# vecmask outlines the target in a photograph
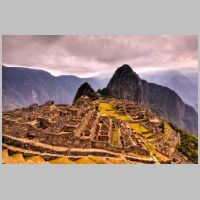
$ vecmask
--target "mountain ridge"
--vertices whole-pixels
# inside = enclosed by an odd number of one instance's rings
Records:
[[[198,75],[196,72],[186,73],[181,72],[174,70],[170,70],[172,71],[162,71],[158,72],[144,73],[140,74],[141,78],[151,83],[155,83],[164,86],[166,86],[171,89],[175,91],[182,99],[185,103],[195,108],[196,112],[198,112]]]
[[[138,77],[131,67],[126,65],[121,66],[123,67],[118,68],[111,79],[106,88],[103,89],[99,92],[103,95],[107,95],[112,97],[125,99],[134,101],[136,96],[140,96],[137,102],[143,103],[151,107],[153,111],[169,120],[170,122],[175,124],[186,130],[190,131],[196,134],[198,133],[198,125],[197,123],[198,119],[196,111],[190,106],[184,103],[179,95],[173,90],[167,87],[161,86],[157,84],[153,83],[149,83],[146,81],[139,78]],[[121,75],[118,74],[119,71],[121,71]],[[136,89],[133,87],[136,86]]]
[[[72,103],[77,90],[83,82],[88,82],[91,84],[92,88],[96,87],[95,89],[99,88],[98,85],[98,81],[95,83],[96,80],[92,78],[86,78],[82,79],[69,75],[65,75],[57,77],[52,76],[51,74],[42,70],[38,70],[23,68],[12,68],[3,66],[3,110],[14,109],[12,108],[28,106],[33,103],[37,103],[42,104],[48,100],[52,100],[58,103],[69,103],[70,99]],[[191,123],[194,124],[189,128],[192,128],[192,132],[197,133],[197,114],[194,113],[192,108],[187,106],[178,97],[179,104],[176,104],[180,107],[174,107],[179,113],[180,120],[172,108],[170,112],[168,112],[166,108],[159,110],[154,104],[153,106],[152,100],[155,104],[156,99],[150,99],[150,95],[146,95],[155,90],[162,89],[160,90],[173,91],[166,87],[150,84],[151,83],[146,84],[145,80],[143,80],[133,71],[131,67],[127,65],[123,65],[123,68],[118,68],[113,76],[114,80],[111,79],[107,86],[104,89],[100,90],[101,94],[114,96],[116,98],[122,98],[135,101],[140,103],[147,104],[152,108],[158,113],[160,112],[166,117],[166,112],[175,114],[175,123],[178,119],[180,125],[186,122],[186,126],[189,127]],[[189,122],[183,118],[184,114],[181,111],[181,107],[184,112],[191,114],[192,117],[190,117]],[[173,117],[167,116],[170,121],[174,123]],[[126,71],[125,76],[120,76],[123,71]],[[150,92],[147,90],[147,86],[151,86]],[[163,96],[158,93],[155,93],[157,96]],[[120,77],[120,81],[116,81],[119,77]],[[173,97],[174,94],[175,93],[171,93]],[[71,79],[65,79],[66,77]],[[113,84],[116,87],[112,87]],[[196,121],[194,123],[191,121]],[[167,105],[165,102],[165,106]]]
[[[3,105],[2,106],[4,111],[16,108],[21,107],[27,106],[33,103],[43,104],[47,101],[52,100],[58,103],[72,103],[77,90],[81,84],[85,82],[89,82],[92,86],[96,90],[103,87],[105,80],[102,81],[94,78],[80,78],[75,76],[69,75],[64,75],[56,77],[49,73],[43,70],[25,68],[17,67],[7,67],[3,65],[2,68],[2,83],[3,93],[2,92]]]

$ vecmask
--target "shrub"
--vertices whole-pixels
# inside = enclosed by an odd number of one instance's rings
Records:
[[[186,131],[184,131],[178,128],[176,128],[174,129],[180,133],[181,143],[182,144],[177,145],[177,149],[181,152],[188,157],[188,159],[196,164],[198,163],[198,138],[194,135]]]

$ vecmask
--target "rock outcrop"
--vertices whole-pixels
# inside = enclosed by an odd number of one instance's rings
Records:
[[[101,93],[106,94],[113,97],[123,99],[132,100],[136,102],[144,103],[146,102],[141,80],[139,77],[132,69],[129,65],[126,64],[121,67],[117,69],[113,76],[108,84],[107,88],[103,89]]]
[[[98,95],[96,93],[90,85],[90,84],[86,82],[80,86],[75,96],[74,101],[75,101],[81,97],[82,96],[88,96],[91,100],[95,100],[98,99]]]

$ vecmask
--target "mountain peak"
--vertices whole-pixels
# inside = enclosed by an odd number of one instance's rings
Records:
[[[130,65],[126,64],[122,65],[121,67],[117,68],[117,69],[114,74],[114,76],[123,77],[127,78],[128,77],[132,79],[140,79],[137,73],[133,71],[132,67]]]
[[[131,65],[125,64],[123,65],[117,69],[121,69],[126,70],[124,69],[128,70],[132,70],[133,69],[129,66]]]
[[[123,99],[133,100],[137,102],[145,102],[144,96],[141,83],[141,79],[139,77],[132,69],[129,65],[125,64],[124,65],[118,68],[115,72],[112,78],[108,84],[107,89],[102,91],[105,92],[109,95],[115,97],[117,97]]]
[[[130,66],[131,65],[125,64],[123,65],[116,70],[116,72],[125,73],[125,72],[128,73],[133,73],[134,72]]]
[[[75,96],[74,101],[76,101],[78,99],[82,96],[87,96],[92,100],[94,100],[98,98],[96,93],[93,89],[88,82],[86,82],[82,84],[79,88]]]

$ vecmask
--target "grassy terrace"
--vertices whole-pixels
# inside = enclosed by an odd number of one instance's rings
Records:
[[[112,104],[108,103],[100,103],[98,108],[101,114],[107,116],[112,116],[118,118],[116,119],[125,120],[131,120],[131,118],[123,114],[120,114],[116,113],[112,106]]]
[[[111,101],[108,103],[100,103],[98,107],[99,110],[102,115],[108,116],[112,116],[116,117],[116,118],[124,121],[128,121],[132,119],[128,116],[124,114],[122,114],[116,113],[116,111],[113,107],[115,103],[115,101]],[[145,133],[149,131],[143,126],[139,123],[126,122],[127,125],[131,128],[138,133],[142,134],[145,138],[147,138],[153,135],[152,133]],[[112,134],[114,138],[116,137],[114,135],[117,133],[113,132],[113,134]]]
[[[176,131],[179,131],[181,140],[181,143],[177,145],[177,149],[181,152],[188,157],[188,159],[196,164],[198,164],[198,137],[194,135],[193,134],[186,131],[180,130],[182,129],[175,128]]]
[[[129,126],[138,133],[143,133],[148,131],[146,128],[138,123],[133,123],[127,122],[128,127]]]
[[[126,121],[131,120],[133,120],[130,117],[124,114],[118,113],[116,111],[113,107],[114,103],[114,101],[112,101],[108,103],[100,103],[98,109],[99,107],[99,110],[102,115],[109,116],[113,116],[117,118],[118,119]],[[135,123],[127,122],[128,127],[129,126],[138,133],[144,133],[148,131],[146,128],[138,123]]]
[[[130,117],[125,115],[126,114],[119,114],[115,112],[117,111],[113,108],[115,104],[115,101],[111,101],[108,103],[100,103],[98,107],[99,110],[102,115],[109,116],[113,116],[117,118],[118,119],[125,121],[128,126],[136,132],[143,137],[143,141],[146,147],[151,153],[151,157],[158,163],[162,160],[163,161],[167,161],[168,159],[168,158],[156,150],[156,149],[150,142],[155,140],[154,136],[153,138],[153,133],[147,133],[148,131],[146,128],[139,123],[137,123],[127,122],[132,119]],[[171,132],[171,127],[167,124],[165,124],[165,134],[164,138],[165,142],[170,136]],[[116,131],[113,131],[111,140],[112,144],[117,145],[118,143]]]
[[[111,139],[111,145],[116,146],[120,146],[121,145],[120,138],[120,132],[118,127],[117,126],[116,130],[112,130]]]
[[[154,157],[159,161],[167,161],[168,159],[168,157],[167,157],[161,153],[157,151],[153,145],[148,142],[145,141],[145,145]]]

